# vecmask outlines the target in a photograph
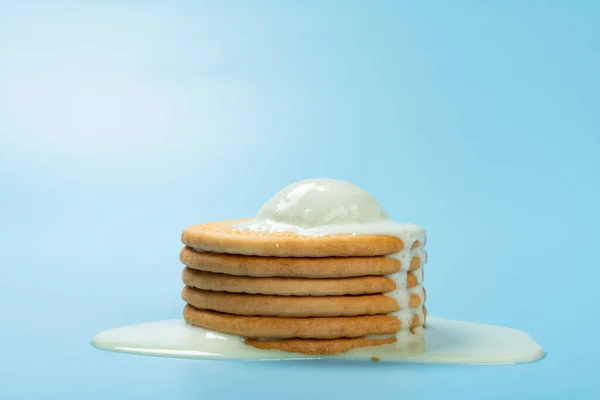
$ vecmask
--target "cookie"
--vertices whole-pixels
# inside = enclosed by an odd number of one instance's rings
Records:
[[[364,337],[356,338],[322,339],[297,339],[299,338],[280,340],[268,340],[246,339],[245,343],[254,347],[267,350],[277,350],[294,353],[298,353],[308,355],[328,355],[342,353],[355,348],[363,347],[376,346],[394,343],[397,339],[394,337],[378,340],[371,340]]]
[[[187,304],[184,309],[183,316],[186,321],[192,325],[215,331],[232,334],[248,338],[277,338],[281,339],[296,338],[333,339],[347,337],[361,337],[369,335],[384,335],[396,333],[401,330],[401,324],[398,318],[386,315],[379,315],[344,317],[308,317],[304,318],[290,317],[285,318],[275,317],[241,316],[199,309]],[[423,321],[416,315],[411,322],[411,327],[422,325]]]
[[[386,275],[400,271],[402,266],[399,260],[381,256],[359,257],[340,257],[318,258],[296,257],[269,257],[230,255],[196,251],[189,247],[184,247],[180,254],[181,262],[192,269],[234,275],[257,277],[287,277],[310,278],[335,278],[374,275]],[[413,256],[408,269],[413,270],[420,268],[425,261]]]
[[[318,278],[314,279],[308,278],[270,277],[262,278],[230,275],[196,270],[185,267],[182,276],[183,282],[187,285],[198,289],[238,293],[292,296],[328,296],[374,294],[393,291],[396,287],[396,283],[391,279],[384,276],[368,276],[330,279],[332,278]],[[421,278],[420,274],[407,273],[406,282],[408,289],[418,285]]]
[[[254,315],[263,316],[292,317],[329,317],[387,314],[401,310],[394,298],[380,294],[356,296],[288,296],[232,293],[210,291],[197,289],[186,286],[182,292],[182,297],[185,302],[197,308],[217,311],[225,313],[250,316]],[[409,308],[415,308],[421,306],[421,298],[415,294],[411,294],[409,302]]]
[[[401,239],[391,236],[342,234],[329,236],[304,236],[292,233],[260,233],[249,231],[233,230],[232,225],[249,220],[243,220],[216,222],[191,226],[182,233],[182,242],[188,246],[198,250],[210,252],[277,257],[345,257],[370,256],[386,255],[398,252],[403,249],[403,243]]]

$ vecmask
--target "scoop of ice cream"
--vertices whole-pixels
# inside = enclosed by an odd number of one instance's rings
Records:
[[[267,221],[294,226],[306,229],[329,225],[371,223],[387,219],[387,215],[375,198],[365,191],[358,187],[345,181],[330,179],[310,179],[290,185],[279,192],[261,208],[256,217],[256,221]]]

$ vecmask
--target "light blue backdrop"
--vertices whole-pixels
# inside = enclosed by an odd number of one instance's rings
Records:
[[[598,257],[600,116],[600,3],[594,1],[418,2],[220,2],[0,2],[0,385],[1,399],[170,399],[447,398],[473,399],[598,397]],[[177,317],[181,313],[179,248],[180,230],[194,223],[251,216],[273,193],[287,184],[308,177],[332,177],[352,181],[376,195],[393,218],[421,224],[428,229],[430,261],[426,275],[429,309],[432,315],[518,327],[531,333],[549,352],[545,361],[530,365],[490,367],[320,363],[265,363],[207,362],[137,357],[96,351],[87,342],[97,331],[126,324]]]

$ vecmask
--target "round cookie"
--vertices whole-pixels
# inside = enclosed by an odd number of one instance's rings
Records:
[[[203,271],[235,275],[258,277],[287,277],[310,278],[331,278],[352,277],[372,275],[385,275],[401,271],[401,264],[399,260],[381,256],[359,257],[330,257],[326,258],[288,257],[270,257],[231,255],[196,251],[189,247],[184,247],[179,256],[182,263],[191,268]],[[412,271],[421,267],[423,263],[419,258],[413,256],[408,269]]]
[[[230,314],[252,316],[299,317],[330,317],[387,314],[401,310],[394,298],[380,294],[356,296],[288,296],[247,294],[207,291],[185,286],[182,292],[182,297],[185,302],[197,308],[216,311]],[[421,298],[413,293],[410,298],[409,308],[415,308],[421,305]]]
[[[394,337],[377,340],[371,340],[364,337],[356,338],[322,339],[301,339],[297,338],[280,340],[268,340],[246,339],[245,343],[254,347],[267,350],[277,350],[308,355],[328,355],[342,353],[355,348],[363,347],[376,346],[394,343],[397,339]]]
[[[396,333],[401,330],[401,324],[397,317],[383,315],[346,317],[324,317],[290,318],[243,316],[234,315],[205,310],[201,310],[186,304],[183,314],[184,319],[192,325],[219,332],[227,333],[249,338],[277,338],[281,339],[296,338],[331,339],[345,337],[360,337],[368,335],[384,335]],[[416,315],[411,322],[411,327],[423,324]]]
[[[249,220],[243,220],[216,222],[191,226],[182,233],[182,242],[188,246],[198,250],[221,253],[278,257],[348,257],[385,255],[400,252],[403,248],[403,243],[401,239],[392,236],[364,235],[354,235],[344,234],[328,236],[304,236],[286,232],[276,233],[260,233],[249,231],[241,231],[232,229],[232,225]]]
[[[237,276],[196,270],[186,267],[183,271],[182,276],[183,282],[187,285],[198,289],[237,293],[294,296],[307,296],[354,295],[384,293],[392,291],[396,288],[395,282],[391,279],[384,276],[368,276],[330,279],[332,278],[306,278],[272,277],[261,278],[244,276]],[[407,273],[407,287],[411,288],[419,284],[419,279],[415,274]]]

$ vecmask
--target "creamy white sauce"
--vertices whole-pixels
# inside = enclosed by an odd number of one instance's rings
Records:
[[[428,350],[424,352],[388,345],[354,349],[344,353],[328,356],[311,356],[274,350],[263,350],[244,344],[241,338],[192,326],[181,320],[160,321],[118,328],[99,333],[92,341],[93,346],[104,350],[143,355],[199,359],[251,360],[317,359],[363,360],[368,361],[375,357],[382,361],[448,364],[505,364],[533,362],[544,357],[544,351],[527,333],[514,329],[495,326],[430,317],[424,335]]]
[[[375,198],[365,191],[354,185],[344,181],[329,179],[312,179],[289,185],[274,196],[261,208],[256,217],[257,221],[271,221],[282,224],[281,228],[304,229],[340,224],[359,224],[375,222],[387,219],[387,215]]]

